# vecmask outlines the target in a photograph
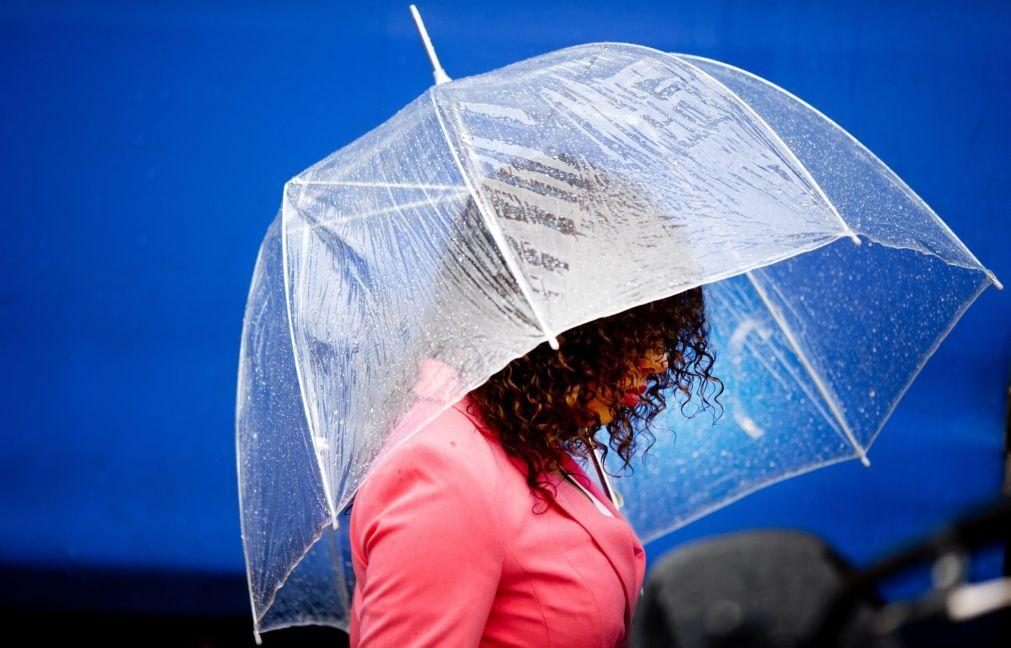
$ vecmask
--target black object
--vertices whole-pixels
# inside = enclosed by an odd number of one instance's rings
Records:
[[[889,556],[848,577],[825,612],[809,645],[820,648],[837,645],[834,641],[852,623],[854,604],[862,600],[882,582],[925,564],[933,564],[935,572],[935,587],[919,599],[890,605],[874,618],[875,635],[904,638],[902,646],[962,646],[957,637],[960,631],[948,611],[950,596],[964,586],[969,553],[986,546],[1011,540],[1011,498],[1003,498],[966,516],[922,541]],[[1005,604],[998,600],[994,611],[979,609],[978,616],[991,616],[991,625],[973,640],[972,646],[1000,646],[1011,645],[1010,623]],[[953,639],[941,638],[943,632],[948,632]],[[929,627],[929,632],[919,631],[917,626]]]
[[[649,574],[633,623],[631,642],[632,648],[722,648],[726,647],[745,648],[806,646],[806,640],[824,617],[826,607],[834,601],[842,585],[856,577],[854,568],[816,536],[791,530],[764,530],[730,534],[689,545],[664,558]],[[844,628],[835,628],[837,645],[868,646],[859,627],[882,601],[873,591],[862,588],[848,604]]]

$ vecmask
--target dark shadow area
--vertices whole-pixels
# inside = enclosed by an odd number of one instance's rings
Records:
[[[13,633],[44,644],[57,638],[63,642],[97,642],[101,645],[162,646],[196,647],[255,646],[246,579],[241,575],[172,572],[152,570],[107,570],[76,568],[35,568],[5,565],[0,567],[0,580],[4,585],[0,600],[0,619],[9,637]],[[333,627],[304,626],[263,633],[263,646],[348,646],[347,634]]]

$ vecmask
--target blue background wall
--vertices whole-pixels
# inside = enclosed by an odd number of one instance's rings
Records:
[[[245,579],[238,519],[233,414],[241,318],[258,243],[280,203],[283,181],[386,119],[431,84],[431,72],[404,3],[283,2],[55,3],[6,1],[0,8],[0,178],[4,205],[0,257],[0,413],[0,562],[12,568],[147,570]],[[461,78],[560,47],[591,41],[626,41],[723,60],[761,75],[809,101],[863,141],[930,203],[981,261],[1011,286],[1009,174],[1011,83],[1011,4],[918,2],[526,2],[496,3],[423,1],[420,7],[449,75]],[[1004,400],[1011,357],[1011,295],[988,289],[960,321],[907,394],[872,450],[870,470],[851,461],[761,491],[649,547],[651,561],[671,545],[702,535],[751,526],[791,525],[824,534],[850,557],[862,563],[999,491]],[[248,598],[216,603],[234,610],[248,610]]]

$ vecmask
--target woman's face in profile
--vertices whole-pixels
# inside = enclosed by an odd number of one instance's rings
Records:
[[[648,375],[665,372],[668,366],[668,354],[651,351],[637,362],[630,363],[629,370],[625,383],[620,386],[622,395],[616,406],[633,407],[638,403],[641,393],[646,390]],[[602,426],[607,424],[613,419],[610,406],[602,401],[599,392],[588,405],[591,410],[598,414]],[[570,405],[575,403],[580,387],[576,386],[567,396],[567,401]]]

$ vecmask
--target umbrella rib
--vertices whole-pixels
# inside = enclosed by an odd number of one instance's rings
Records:
[[[289,181],[290,184],[305,186],[313,185],[318,186],[339,186],[373,188],[383,188],[444,191],[455,191],[460,189],[459,185],[434,184],[422,183],[398,183],[376,182],[346,181],[314,180],[301,180],[296,178]]]
[[[865,451],[856,439],[838,404],[829,391],[822,378],[810,363],[802,352],[796,338],[780,310],[772,302],[751,271],[746,271],[746,275],[760,298],[774,320],[780,328],[801,364],[814,382],[817,389],[829,408],[837,423],[843,431],[845,438],[854,449],[863,465],[869,467],[870,463]]]
[[[466,190],[461,188],[458,193],[447,194],[408,203],[405,203],[391,207],[351,214],[340,219],[339,223],[343,224],[368,218],[382,216],[390,214],[396,214],[399,212],[433,205],[443,201],[457,198],[461,194],[465,194]],[[291,233],[300,231],[300,228],[292,228]]]
[[[870,465],[866,452],[856,439],[840,408],[839,404],[830,394],[824,382],[802,353],[796,338],[778,308],[774,306],[752,272],[748,271],[746,275],[786,338],[802,365],[809,375],[844,433],[847,440],[856,452],[861,462],[865,467]],[[663,54],[688,66],[702,77],[708,79],[718,87],[723,89],[769,133],[797,166],[804,176],[841,224],[849,237],[858,245],[862,244],[860,239],[844,219],[807,168],[779,135],[754,109],[727,86],[691,62],[664,52]]]
[[[947,232],[958,244],[961,250],[982,269],[996,288],[1003,291],[1003,285],[991,270],[985,267],[964,243],[924,200],[882,160],[849,132],[832,119],[806,101],[786,89],[741,68],[708,58],[689,54],[675,54],[680,61],[689,58],[716,64],[740,73],[749,78],[782,93],[822,118],[867,155],[879,163],[887,172],[889,179],[898,181],[902,185],[903,193],[907,193],[916,204],[927,212],[937,225]]]
[[[238,485],[238,497],[240,516],[240,536],[243,540],[243,557],[246,573],[246,580],[253,620],[253,628],[254,640],[257,646],[262,645],[262,639],[259,632],[260,619],[257,614],[256,600],[254,596],[253,569],[250,559],[250,551],[246,539],[247,535],[247,521],[245,513],[244,497],[245,473],[242,458],[242,448],[240,440],[243,418],[240,404],[244,402],[246,397],[245,390],[240,369],[237,392],[235,417],[236,423],[236,469]],[[240,359],[246,357],[247,351],[247,339],[244,334],[240,341]],[[266,248],[264,243],[259,250],[254,268],[259,268]],[[253,298],[253,292],[256,279],[254,269],[254,279],[247,294],[247,302]]]
[[[326,503],[329,508],[331,522],[334,530],[338,528],[337,512],[335,508],[327,473],[322,464],[322,455],[317,445],[318,425],[314,425],[314,418],[306,396],[305,383],[306,379],[301,370],[297,349],[297,344],[292,313],[291,291],[289,273],[287,230],[286,223],[288,219],[282,203],[281,234],[282,272],[288,328],[297,380],[304,413],[320,477]],[[293,210],[297,208],[286,190],[283,197]],[[304,246],[306,232],[302,232]]]
[[[782,139],[779,135],[750,105],[724,84],[694,64],[664,52],[665,55],[689,67],[702,77],[709,80],[721,88],[745,110],[760,125],[764,127],[786,153],[792,162],[795,163],[806,179],[825,203],[844,228],[846,234],[857,245],[861,244],[860,239],[843,218],[833,203],[828,197],[820,185],[792,150]]]
[[[533,315],[553,350],[559,350],[559,344],[555,335],[547,323],[532,297],[532,289],[524,274],[520,270],[514,255],[507,242],[499,224],[487,212],[483,202],[476,189],[473,185],[455,149],[442,116],[433,87],[428,91],[443,138],[457,168],[486,226],[494,239],[505,262],[532,311]]]

